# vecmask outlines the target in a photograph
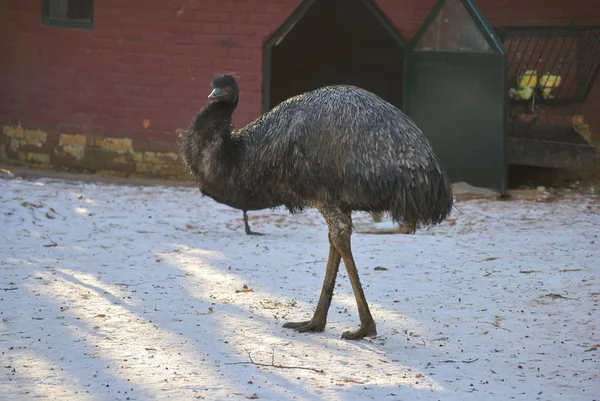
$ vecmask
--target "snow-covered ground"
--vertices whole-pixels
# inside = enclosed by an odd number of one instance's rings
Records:
[[[281,327],[285,321],[310,318],[320,292],[328,250],[327,229],[320,215],[313,210],[291,217],[285,210],[250,212],[252,229],[269,234],[263,237],[245,236],[241,213],[202,197],[195,188],[95,184],[49,179],[21,180],[0,180],[0,400],[117,400],[204,399],[321,400],[600,400],[600,279],[600,204],[596,198],[582,196],[556,202],[504,202],[475,200],[461,203],[446,224],[412,234],[364,234],[371,216],[355,213],[357,231],[353,237],[353,250],[379,332],[376,338],[354,342],[340,339],[341,331],[358,326],[356,307],[345,269],[341,267],[325,333],[302,334]]]

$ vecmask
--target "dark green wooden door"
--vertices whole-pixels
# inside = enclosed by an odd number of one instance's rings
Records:
[[[415,52],[410,55],[410,61],[406,69],[405,108],[408,113],[431,141],[436,152],[447,167],[452,182],[465,181],[472,185],[493,188],[502,192],[506,191],[506,135],[504,62],[502,55],[492,54],[480,54],[428,52]]]

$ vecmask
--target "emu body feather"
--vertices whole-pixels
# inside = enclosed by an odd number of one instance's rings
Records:
[[[427,139],[418,128],[403,112],[374,94],[355,86],[328,86],[290,98],[245,127],[232,131],[232,116],[235,106],[214,102],[209,104],[199,112],[184,137],[181,153],[186,166],[205,195],[212,197],[216,201],[238,209],[257,210],[283,205],[293,213],[318,204],[338,204],[344,210],[387,211],[398,223],[413,226],[419,223],[426,225],[439,223],[448,215],[452,206],[452,193],[450,180]]]

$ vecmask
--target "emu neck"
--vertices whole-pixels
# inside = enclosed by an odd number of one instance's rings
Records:
[[[221,137],[221,139],[227,139],[231,132],[232,120],[232,116],[237,106],[237,103],[217,102],[211,102],[202,109],[197,115],[193,123],[193,131],[198,134],[200,134],[203,140],[208,141]]]
[[[252,162],[256,157],[256,153],[251,146],[251,136],[246,132],[232,135],[232,115],[235,108],[235,104],[214,102],[207,105],[199,111],[182,143],[182,154],[185,162],[204,195],[209,196],[218,202],[243,210],[258,210],[276,206],[277,202],[266,194],[256,185],[245,178],[248,174],[254,174],[260,177],[264,174],[260,171],[261,165]]]

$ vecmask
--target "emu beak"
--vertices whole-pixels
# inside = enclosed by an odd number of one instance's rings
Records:
[[[216,99],[220,96],[222,95],[222,90],[218,88],[214,88],[212,92],[209,94],[208,99]]]

